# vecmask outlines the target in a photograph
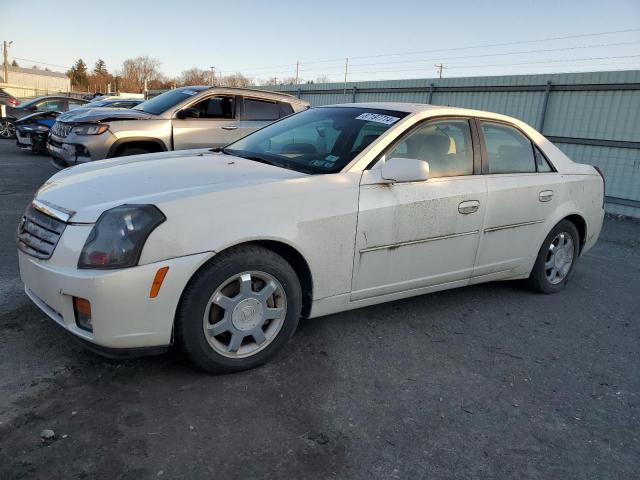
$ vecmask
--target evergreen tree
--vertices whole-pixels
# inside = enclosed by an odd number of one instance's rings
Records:
[[[78,59],[73,66],[68,72],[67,70],[67,75],[71,80],[72,85],[75,86],[85,88],[88,84],[87,67],[85,63],[82,59]]]
[[[95,76],[101,76],[105,77],[108,76],[108,71],[105,63],[102,59],[98,59],[95,64],[93,72]]]

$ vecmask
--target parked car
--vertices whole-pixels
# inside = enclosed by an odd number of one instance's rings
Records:
[[[90,102],[83,106],[83,108],[96,108],[100,107],[115,108],[132,108],[138,105],[144,101],[144,99],[130,98],[119,98],[114,98],[98,99]]]
[[[42,186],[23,217],[18,236],[20,271],[27,295],[52,319],[93,348],[113,354],[125,352],[157,352],[176,342],[196,365],[208,371],[236,371],[258,366],[273,356],[292,336],[300,317],[315,317],[427,293],[495,280],[527,279],[541,293],[556,293],[564,287],[579,256],[595,245],[603,222],[604,179],[594,167],[573,162],[541,134],[519,120],[494,113],[426,105],[370,103],[319,107],[282,119],[222,149],[149,154],[82,165],[57,173]]]
[[[50,129],[56,121],[56,117],[61,113],[54,111],[37,112],[22,118],[15,122],[16,140],[17,146],[24,150],[28,150],[34,153],[47,153],[46,144]]]
[[[35,112],[51,111],[64,112],[75,109],[88,102],[85,100],[64,96],[43,96],[22,103],[15,107],[5,106],[6,113],[0,120],[0,138],[15,138],[15,121],[20,119]]]
[[[15,107],[19,105],[20,101],[12,95],[5,90],[1,88],[0,89],[0,105],[10,106],[11,107]]]
[[[107,158],[162,151],[224,146],[282,117],[307,108],[309,104],[290,95],[247,89],[195,86],[170,90],[131,109],[119,110],[100,108],[71,112],[59,117],[52,130],[48,145],[49,153],[67,166]]]

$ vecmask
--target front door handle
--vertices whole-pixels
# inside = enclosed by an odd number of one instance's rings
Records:
[[[234,130],[238,129],[238,126],[222,126],[221,128],[225,130]]]
[[[549,202],[553,197],[553,191],[551,190],[544,190],[539,193],[539,201],[542,202]]]
[[[458,210],[460,214],[470,214],[478,211],[480,204],[480,202],[476,200],[471,200],[469,201],[465,201],[460,203],[458,207]]]

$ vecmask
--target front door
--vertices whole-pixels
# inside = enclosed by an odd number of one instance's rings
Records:
[[[467,282],[473,272],[483,220],[487,193],[486,180],[474,165],[474,157],[479,158],[478,144],[472,140],[471,125],[468,119],[455,118],[429,121],[412,129],[385,153],[385,159],[397,157],[425,160],[429,163],[430,179],[424,182],[385,184],[373,184],[374,170],[364,172],[360,191],[352,298],[356,300],[456,282]]]
[[[223,147],[241,137],[237,115],[236,97],[231,95],[216,95],[202,100],[190,107],[199,111],[199,118],[172,119],[174,150]]]

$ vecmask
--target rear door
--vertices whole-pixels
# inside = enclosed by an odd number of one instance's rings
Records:
[[[543,155],[524,133],[511,124],[486,120],[478,120],[478,130],[482,141],[483,163],[483,171],[487,180],[488,197],[483,235],[480,244],[477,265],[474,273],[474,277],[510,270],[518,267],[537,254],[539,247],[536,243],[540,237],[540,230],[545,228],[545,222],[555,209],[559,178]]]
[[[233,95],[214,95],[200,100],[188,107],[199,110],[199,117],[182,119],[172,118],[174,150],[188,149],[224,147],[238,138],[238,118],[237,97]]]

